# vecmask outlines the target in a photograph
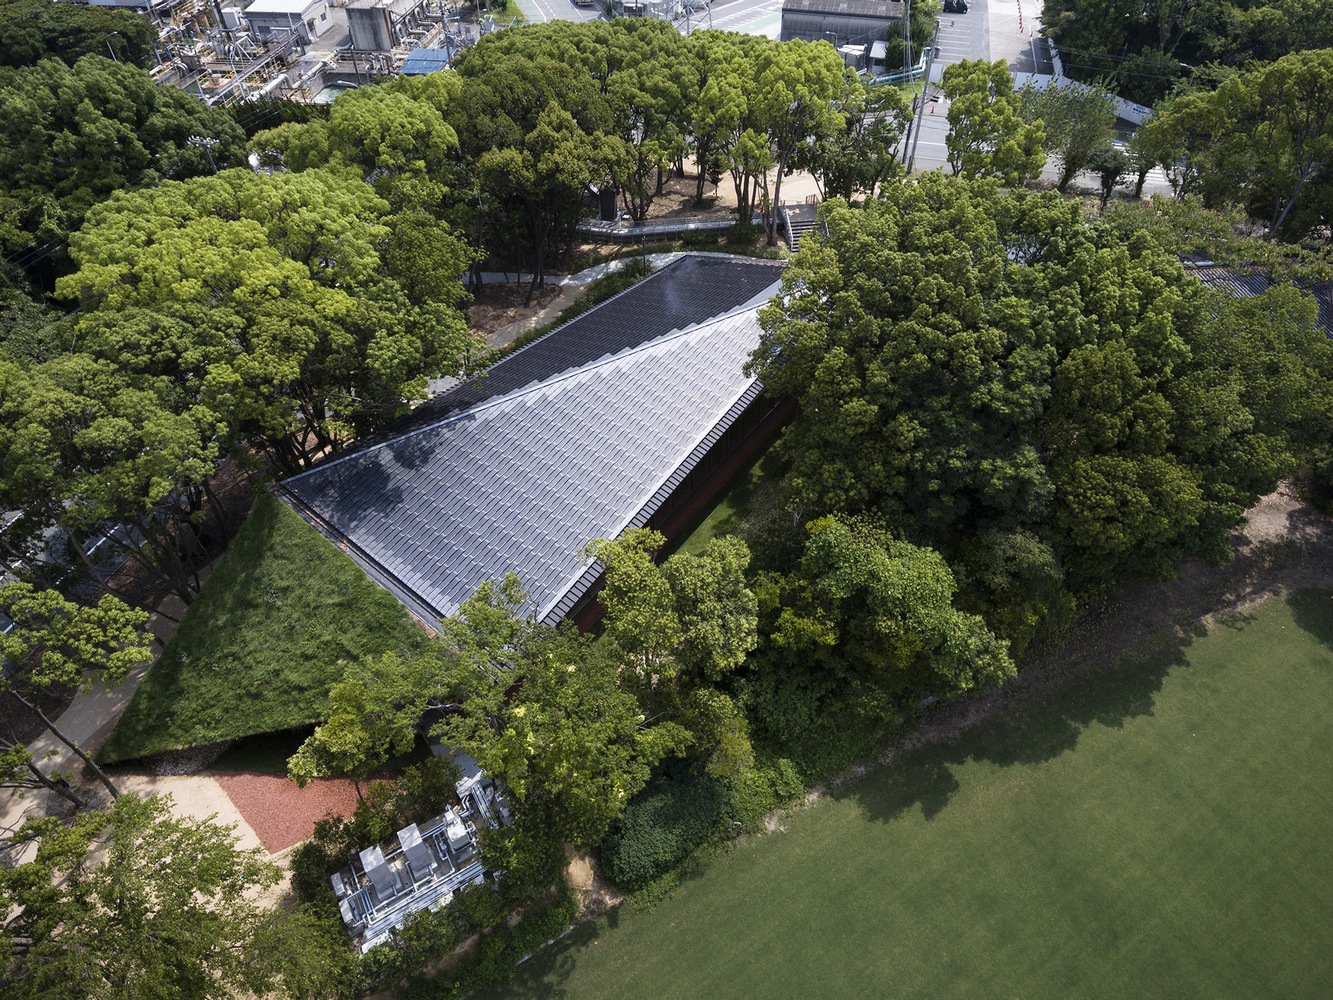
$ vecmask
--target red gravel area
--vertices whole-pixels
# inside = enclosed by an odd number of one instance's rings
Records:
[[[319,779],[301,788],[284,776],[252,773],[214,773],[213,776],[271,854],[295,845],[310,836],[316,822],[331,812],[341,816],[349,816],[355,809],[357,798],[352,781],[344,779]]]

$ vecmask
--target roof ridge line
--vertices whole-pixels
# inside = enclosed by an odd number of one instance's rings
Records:
[[[579,367],[558,373],[552,377],[527,384],[505,394],[488,398],[469,408],[448,414],[439,420],[378,443],[339,456],[285,479],[282,483],[290,483],[322,470],[326,470],[345,461],[362,456],[403,441],[488,409],[605,366],[664,343],[696,333],[742,314],[757,313],[762,306],[756,305],[747,307],[741,306],[686,327],[674,329],[648,341],[593,360]]]

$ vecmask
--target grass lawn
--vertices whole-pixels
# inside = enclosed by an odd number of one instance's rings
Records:
[[[1308,592],[1288,600],[1273,598],[1251,615],[1180,648],[1165,649],[1116,673],[1076,680],[1038,704],[976,728],[951,746],[920,749],[786,820],[786,831],[740,844],[654,910],[622,912],[580,928],[524,965],[504,997],[639,998],[987,997],[1310,998],[1333,996],[1333,870],[1328,835],[1333,826],[1333,598]]]
[[[316,720],[330,687],[341,675],[345,662],[363,655],[420,649],[429,641],[393,597],[372,583],[355,564],[271,495],[258,499],[253,511],[185,615],[174,638],[147,676],[103,750],[101,758],[112,763],[166,750],[294,728]]]
[[[781,463],[775,451],[774,444],[769,444],[746,469],[739,473],[718,499],[715,505],[703,518],[688,536],[684,537],[673,551],[697,555],[713,538],[727,535],[738,535],[750,543],[751,538],[747,528],[765,517],[773,516],[780,503]]]

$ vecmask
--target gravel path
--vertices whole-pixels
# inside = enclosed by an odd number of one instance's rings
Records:
[[[248,773],[216,773],[212,776],[270,853],[277,853],[302,841],[312,833],[316,822],[330,813],[345,817],[352,813],[357,803],[357,796],[352,782],[344,779],[317,779],[302,789],[284,776]]]

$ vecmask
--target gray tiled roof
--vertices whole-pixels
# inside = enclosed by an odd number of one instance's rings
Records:
[[[1211,288],[1227,292],[1238,298],[1248,298],[1260,295],[1273,286],[1267,270],[1253,268],[1244,268],[1196,262],[1192,271],[1202,283]],[[1333,282],[1304,284],[1302,288],[1314,297],[1318,309],[1317,324],[1327,336],[1333,336]]]
[[[625,349],[643,344],[674,330],[683,329],[747,304],[767,299],[785,267],[781,262],[703,254],[689,254],[525,347],[506,356],[475,379],[459,385],[421,405],[390,431],[394,434],[435,422],[452,413]]]
[[[740,369],[758,341],[757,307],[751,306],[678,332],[670,333],[483,402],[431,425],[323,465],[285,482],[280,492],[347,547],[368,572],[427,620],[453,613],[481,582],[514,570],[522,578],[537,618],[555,618],[558,603],[589,569],[581,550],[594,537],[614,537],[659,496],[662,487],[756,386]]]
[[[784,0],[782,7],[784,13],[796,12],[835,15],[846,17],[861,17],[891,19],[902,19],[903,3],[892,0]]]

